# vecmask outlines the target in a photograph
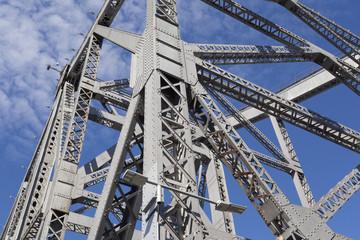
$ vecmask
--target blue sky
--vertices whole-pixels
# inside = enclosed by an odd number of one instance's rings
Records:
[[[78,49],[83,39],[79,32],[86,34],[95,16],[88,13],[89,9],[97,13],[104,1],[98,0],[75,1],[71,0],[22,0],[12,1],[2,0],[0,4],[0,166],[0,178],[2,194],[0,196],[0,225],[5,223],[13,201],[9,196],[15,196],[25,173],[21,166],[28,166],[37,143],[36,137],[40,136],[50,110],[47,106],[52,106],[54,92],[58,75],[55,71],[46,71],[46,65],[51,64],[59,69],[75,55],[71,48]],[[360,162],[357,154],[297,128],[287,124],[288,130],[315,197],[317,201]],[[282,45],[267,37],[221,13],[198,0],[178,0],[178,7],[181,35],[184,41],[199,43],[216,43],[266,45]],[[307,107],[358,131],[360,130],[357,96],[345,87],[340,85],[303,103]],[[280,84],[290,80],[296,75],[313,67],[313,63],[290,63],[288,64],[269,64],[226,67],[229,71],[269,89],[273,89]],[[241,4],[338,56],[339,52],[313,31],[285,9],[273,3],[262,0],[236,0]],[[360,2],[353,0],[319,0],[315,1],[303,0],[302,2],[360,36],[360,29],[357,19]],[[272,235],[238,186],[228,177],[228,185],[231,193],[230,197],[233,202],[248,206],[244,214],[236,217],[236,227],[238,234],[254,239],[273,239]],[[103,48],[98,76],[105,80],[129,77],[129,54],[106,41]],[[334,231],[356,239],[360,236],[360,229],[355,219],[360,213],[358,206],[360,195],[358,192],[350,200],[329,222]],[[115,20],[113,27],[128,31],[139,33],[143,32],[145,21],[145,0],[128,0]],[[98,128],[92,122],[88,127],[85,146],[86,152],[82,157],[83,161],[89,160],[114,143],[118,134],[102,128],[101,134],[96,134],[90,131]],[[293,203],[299,204],[290,177],[269,168],[270,174]],[[268,119],[257,124],[260,129],[276,142]],[[239,131],[250,147],[267,153],[243,130]]]

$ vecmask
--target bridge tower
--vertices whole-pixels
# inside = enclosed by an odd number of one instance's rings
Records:
[[[338,84],[344,84],[360,96],[359,37],[296,0],[271,0],[290,11],[346,55],[339,58],[280,26],[264,18],[232,0],[201,0],[206,4],[280,42],[282,46],[203,44],[188,43],[181,39],[176,0],[147,0],[146,27],[142,34],[131,33],[110,27],[115,17],[122,7],[125,0],[106,0],[72,62],[63,68],[55,93],[53,107],[1,235],[1,240],[24,239],[66,239],[66,232],[71,231],[87,235],[89,239],[246,239],[238,228],[232,214],[241,214],[248,208],[231,202],[225,176],[226,171],[238,184],[237,192],[243,192],[276,238],[289,240],[310,239],[350,239],[333,231],[326,223],[356,191],[360,185],[360,166],[356,167],[318,201],[314,198],[285,126],[286,122],[357,153],[360,153],[360,133],[302,106],[301,102]],[[309,83],[309,78],[274,93],[223,69],[218,65],[291,62],[306,62],[317,63],[334,77],[321,83]],[[96,76],[104,38],[131,53],[131,75],[126,79],[100,81]],[[114,140],[114,145],[88,162],[81,157],[88,120],[120,132],[119,138]],[[301,206],[291,202],[266,170],[269,166],[290,175],[301,202]],[[271,156],[250,149],[239,133],[239,128],[244,128],[267,149]],[[269,117],[273,126],[280,148],[261,132],[253,123]],[[239,110],[232,104],[238,100],[249,107]],[[290,88],[302,89],[302,93],[290,92]],[[312,84],[311,88],[305,88],[305,84]]]

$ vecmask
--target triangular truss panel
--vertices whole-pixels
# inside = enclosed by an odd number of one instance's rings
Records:
[[[55,92],[55,102],[1,236],[1,240],[24,239],[67,239],[73,231],[93,240],[102,239],[248,239],[241,234],[245,226],[236,225],[233,214],[242,214],[247,207],[230,202],[230,196],[233,192],[244,194],[276,239],[294,240],[307,239],[350,239],[333,231],[326,223],[360,187],[360,166],[356,167],[317,202],[284,124],[290,124],[356,153],[360,153],[360,133],[303,106],[301,102],[342,82],[359,96],[359,37],[295,0],[274,1],[285,7],[347,55],[344,59],[336,57],[301,37],[262,17],[232,0],[201,0],[206,4],[280,42],[284,46],[236,45],[189,43],[181,40],[176,0],[147,0],[146,27],[141,35],[109,27],[125,0],[106,0],[71,64],[65,66]],[[334,79],[312,87],[300,94],[287,92],[288,88],[275,93],[224,70],[220,65],[276,63],[283,62],[314,62],[333,75]],[[124,79],[101,80],[96,77],[104,39],[132,53],[130,76]],[[81,159],[86,131],[89,120],[118,132],[120,137],[113,140],[113,145],[92,159]],[[268,171],[270,167],[290,175],[301,204],[292,203]],[[253,124],[267,117],[271,120],[280,148]],[[239,133],[238,128],[244,128],[267,150],[266,154],[251,149]],[[225,177],[226,173],[238,185],[230,191]],[[232,104],[237,101],[249,106],[245,109],[238,109]],[[306,79],[296,85],[306,84]]]

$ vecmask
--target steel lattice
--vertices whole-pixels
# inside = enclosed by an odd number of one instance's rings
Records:
[[[147,0],[146,27],[142,35],[110,28],[115,17],[124,4],[125,0],[106,0],[72,62],[63,68],[55,93],[55,103],[1,236],[1,240],[22,239],[64,239],[67,231],[87,235],[89,239],[246,239],[237,227],[233,214],[242,214],[246,207],[231,203],[226,177],[230,176],[238,185],[236,189],[243,191],[271,232],[278,239],[294,240],[305,239],[350,239],[333,231],[326,223],[360,187],[359,165],[317,202],[313,194],[284,122],[321,137],[356,153],[360,153],[360,133],[303,106],[300,102],[342,83],[358,95],[360,85],[358,63],[359,37],[313,10],[295,0],[271,0],[285,7],[343,52],[347,57],[338,58],[310,42],[231,0],[200,0],[219,11],[280,42],[285,46],[238,45],[189,43],[181,40],[176,0]],[[289,89],[307,83],[307,77],[275,93],[222,69],[219,65],[279,63],[285,62],[314,62],[323,68],[309,77],[314,78],[323,71],[329,72],[333,77],[298,94],[291,94]],[[105,39],[132,53],[131,76],[123,79],[104,81],[97,78],[102,46]],[[89,120],[119,132],[117,143],[81,166],[80,161]],[[297,206],[287,197],[270,173],[270,167],[290,175],[301,203]],[[256,121],[269,117],[279,143],[279,147],[254,125]],[[239,127],[247,130],[273,157],[251,149],[239,132]],[[249,106],[238,110],[234,105],[235,100]]]

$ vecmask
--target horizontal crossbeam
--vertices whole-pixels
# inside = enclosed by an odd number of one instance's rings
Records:
[[[130,79],[129,78],[126,78],[122,79],[114,80],[110,81],[106,81],[100,82],[100,89],[106,91],[113,91],[120,92],[118,91],[125,89],[123,88],[128,88],[130,83]]]
[[[88,119],[95,122],[100,124],[111,128],[116,130],[120,131],[124,122],[124,117],[120,115],[116,115],[106,112],[100,110],[93,107],[91,107],[90,110]]]
[[[308,47],[294,48],[283,46],[267,46],[245,45],[232,45],[210,44],[186,44],[194,53],[194,55],[204,60],[216,65],[235,64],[244,64],[267,63],[297,62],[301,62],[314,61],[316,55]]]
[[[113,106],[126,111],[129,105],[131,97],[131,92],[128,91],[115,86],[108,87],[104,86],[104,83],[102,83],[86,78],[86,79],[90,84],[91,82],[91,88],[93,92],[93,99],[95,99],[103,103],[111,104]],[[86,88],[89,86],[85,86]]]

